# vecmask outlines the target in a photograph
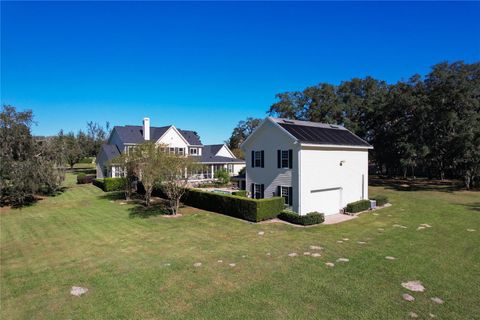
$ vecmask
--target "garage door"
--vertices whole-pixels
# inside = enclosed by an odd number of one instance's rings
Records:
[[[342,188],[338,187],[336,188],[332,188],[311,190],[310,199],[311,197],[311,205],[316,209],[311,211],[316,211],[325,213],[325,215],[337,214],[340,210],[341,206]]]

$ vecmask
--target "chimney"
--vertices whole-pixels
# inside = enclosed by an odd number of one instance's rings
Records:
[[[143,136],[145,141],[149,141],[150,139],[150,119],[146,117],[146,118],[143,119]]]

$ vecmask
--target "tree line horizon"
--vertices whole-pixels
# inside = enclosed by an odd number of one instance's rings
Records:
[[[275,94],[277,101],[266,111],[267,115],[283,118],[342,125],[375,147],[370,153],[370,159],[376,168],[376,173],[389,176],[422,176],[430,178],[461,178],[466,188],[479,187],[480,180],[480,62],[470,64],[460,61],[451,63],[443,62],[432,66],[430,72],[424,76],[415,73],[407,80],[402,80],[392,84],[368,76],[364,78],[354,78],[336,85],[324,82],[308,87],[301,91],[292,91]],[[237,156],[244,157],[239,145],[253,132],[263,119],[249,117],[234,128],[230,137],[226,142]]]

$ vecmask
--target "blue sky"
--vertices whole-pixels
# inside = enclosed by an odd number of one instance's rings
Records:
[[[1,2],[1,103],[15,105],[19,109],[32,109],[38,124],[32,129],[35,134],[48,135],[57,133],[61,129],[78,131],[90,120],[101,122],[110,121],[111,125],[140,124],[143,116],[149,116],[153,126],[172,124],[180,128],[198,130],[204,143],[217,143],[227,139],[237,122],[249,116],[264,117],[276,93],[297,90],[321,82],[337,83],[355,77],[372,76],[392,83],[416,73],[427,74],[431,65],[443,61],[478,61],[480,56],[480,3],[412,2],[395,3],[359,2],[322,3],[254,2],[167,3],[163,2],[69,2]]]

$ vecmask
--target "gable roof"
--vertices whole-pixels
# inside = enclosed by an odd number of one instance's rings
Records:
[[[373,147],[368,143],[342,126],[306,121],[293,120],[277,118],[269,118],[289,133],[298,141],[302,143],[323,145],[342,146],[349,146],[371,148]]]
[[[143,135],[143,126],[133,126],[127,125],[125,126],[116,126],[112,129],[117,132],[120,138],[123,143],[140,143],[145,142]],[[186,141],[191,145],[202,145],[201,141],[197,133],[193,131],[177,129]],[[151,141],[156,141],[171,127],[171,126],[157,127],[150,127],[150,135]]]
[[[233,157],[229,157],[219,156],[216,155],[224,145],[225,144],[219,144],[215,145],[204,145],[202,149],[202,155],[200,156],[196,156],[201,159],[199,161],[203,163],[242,163],[246,162],[244,160]]]
[[[102,145],[100,153],[103,152],[105,153],[107,161],[112,159],[120,155],[120,151],[118,149],[116,145],[109,144],[106,144]]]

